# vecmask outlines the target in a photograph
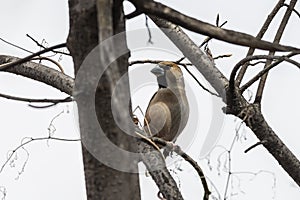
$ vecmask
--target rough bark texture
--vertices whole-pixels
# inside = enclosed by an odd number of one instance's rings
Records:
[[[32,62],[26,62],[9,68],[5,71],[26,77],[44,83],[70,95],[72,95],[72,91],[74,86],[74,82],[73,78],[66,75],[62,73],[61,72],[38,63]],[[0,65],[5,63],[14,62],[21,59],[12,56],[0,55]]]
[[[139,151],[141,154],[141,158],[151,176],[155,182],[164,198],[168,200],[183,200],[182,194],[180,192],[175,181],[170,174],[166,166],[164,158],[160,152],[155,149],[152,145],[147,145],[147,143],[141,142],[138,144]]]
[[[114,7],[105,7],[99,8],[114,14],[108,15],[101,19],[102,22],[113,20],[114,27],[104,27],[108,24],[104,23],[103,27],[99,27],[103,25],[97,20],[98,12],[95,0],[86,1],[86,0],[69,0],[70,18],[70,31],[68,39],[68,46],[73,58],[75,66],[75,72],[77,73],[82,62],[87,55],[103,38],[99,38],[99,29],[110,29],[116,32],[124,31],[124,22],[122,17],[122,1],[114,1]],[[110,199],[114,200],[117,199],[140,199],[139,183],[137,174],[122,172],[111,168],[103,164],[91,155],[83,145],[83,157],[87,194],[89,200]],[[126,149],[132,149],[133,143],[129,141],[129,138],[118,129],[113,119],[110,107],[111,105],[111,89],[108,76],[104,75],[99,82],[95,96],[96,110],[97,116],[104,131],[108,134],[107,136],[113,143]],[[89,123],[90,113],[85,112],[85,108],[91,106],[81,104],[79,108],[79,115],[81,136],[90,131],[96,134],[98,130],[90,130]],[[115,64],[116,68],[112,68],[119,74],[127,73],[127,63],[128,55],[123,55]],[[108,0],[102,0],[103,5],[112,5],[112,1]],[[120,164],[127,164],[128,160],[119,160]],[[125,45],[125,40],[124,42],[117,45]]]
[[[253,132],[260,141],[260,142],[278,162],[281,166],[300,187],[300,163],[297,158],[277,135],[268,124],[265,119],[262,113],[260,108],[260,104],[254,104],[248,103],[240,93],[237,88],[233,92],[230,87],[227,91],[227,108],[226,112],[229,114],[233,114],[243,120],[246,124]]]

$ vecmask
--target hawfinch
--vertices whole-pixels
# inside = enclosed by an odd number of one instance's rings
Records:
[[[146,111],[144,122],[144,128],[146,132],[150,137],[153,136],[158,137],[166,141],[174,142],[178,136],[182,131],[186,125],[189,115],[189,107],[185,90],[185,86],[184,81],[183,74],[181,70],[175,63],[165,61],[159,63],[158,66],[154,67],[151,71],[157,78],[158,85],[159,87],[157,91],[153,96],[150,102]]]

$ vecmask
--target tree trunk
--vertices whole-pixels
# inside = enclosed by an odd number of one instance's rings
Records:
[[[93,49],[103,40],[110,35],[125,31],[125,25],[123,17],[122,0],[88,0],[69,0],[70,24],[70,30],[67,44],[73,58],[76,77],[84,60],[89,53]],[[140,194],[138,174],[134,173],[129,173],[120,171],[107,166],[94,157],[86,147],[82,145],[83,158],[85,174],[86,185],[88,200],[110,199],[114,200],[119,199],[128,199],[135,200],[140,199]],[[135,142],[130,142],[130,138],[119,129],[114,121],[111,109],[111,99],[112,89],[110,83],[112,78],[104,74],[98,83],[96,88],[96,92],[94,97],[95,103],[95,111],[100,124],[107,137],[116,145],[125,149],[130,150],[134,149]],[[87,108],[90,108],[89,102],[82,102],[78,104],[80,130],[82,138],[88,136],[90,141],[93,142],[93,138],[98,134],[99,130],[91,127],[90,122],[92,115]],[[118,79],[122,75],[127,72],[128,60],[128,53],[119,58],[113,65],[115,79]],[[122,159],[117,161],[122,165],[130,165],[129,160]],[[123,41],[116,45],[122,45],[126,49],[126,38],[123,36]],[[109,155],[108,148],[103,148],[100,153]],[[137,171],[137,164],[135,164],[133,171]],[[107,15],[99,15],[99,12],[105,13]],[[129,95],[128,82],[126,88]],[[88,82],[91,80],[85,80]]]

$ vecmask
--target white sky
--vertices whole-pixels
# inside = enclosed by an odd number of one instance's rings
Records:
[[[80,144],[76,142],[37,141],[25,146],[30,155],[23,173],[19,176],[26,159],[26,151],[19,150],[13,168],[8,164],[0,175],[0,191],[3,185],[6,189],[6,199],[10,200],[19,199],[64,199],[85,200],[83,169]],[[232,172],[249,172],[234,175],[228,194],[233,194],[232,199],[300,199],[300,194],[299,188],[280,166],[274,158],[262,147],[258,147],[245,154],[244,150],[256,142],[256,138],[249,129],[243,126],[240,132],[242,137],[235,145],[232,155]],[[41,43],[44,38],[49,45],[57,44],[65,41],[68,33],[68,14],[67,1],[57,0],[29,0],[23,1],[17,0],[2,1],[0,8],[1,30],[0,37],[32,51],[40,50],[25,34],[31,35]],[[18,146],[24,137],[40,137],[48,135],[48,127],[52,119],[60,113],[64,112],[52,122],[56,129],[55,136],[65,138],[79,138],[79,133],[75,125],[73,104],[63,104],[47,109],[34,109],[29,107],[24,103],[0,99],[1,120],[0,149],[0,166],[5,162],[8,151]],[[299,70],[289,64],[284,64],[270,72],[263,100],[263,112],[269,124],[293,152],[300,158],[298,122],[300,118]],[[206,1],[192,0],[188,3],[181,1],[163,1],[168,5],[184,13],[210,23],[214,23],[219,12],[221,22],[227,20],[226,28],[249,33],[255,35],[275,3],[270,0],[260,1],[256,0],[248,1],[231,0],[226,2],[218,0]],[[192,113],[197,120],[190,121],[188,127],[196,128],[197,136],[191,141],[192,145],[186,149],[189,153],[203,168],[205,173],[215,185],[222,196],[224,195],[225,183],[227,175],[224,171],[225,156],[221,157],[220,168],[217,160],[222,150],[216,149],[211,156],[211,171],[206,160],[199,160],[201,146],[210,127],[215,125],[212,110],[214,103],[209,96],[198,87],[185,73],[189,97],[192,102]],[[60,98],[65,95],[48,86],[18,76],[0,73],[0,92],[23,97]],[[177,161],[176,166],[180,165],[183,171],[173,170],[172,173],[179,184],[185,199],[197,199],[202,198],[202,186],[193,169],[184,163]],[[232,57],[215,61],[218,67],[228,76],[233,65],[239,61],[246,53],[247,49],[212,40],[209,47],[214,55],[233,53]],[[159,59],[176,59],[173,49],[157,49],[163,37],[153,37],[154,46],[147,45],[148,36],[146,30],[141,30],[145,33],[140,35],[139,42],[144,43],[144,48],[134,51],[131,60],[152,58]],[[298,38],[300,34],[299,19],[294,13],[282,39],[282,43],[300,47]],[[231,116],[225,116],[219,144],[228,148],[235,134],[235,128],[240,124]],[[156,199],[157,189],[151,178],[141,174],[142,196],[145,200]],[[144,73],[137,81],[146,81],[147,91],[156,91],[151,83],[154,79],[149,72],[151,65],[130,68],[132,73]],[[132,81],[130,85],[134,88],[133,103],[145,109],[151,94],[142,94],[140,85]],[[0,41],[1,54],[25,57],[27,53],[6,44]],[[134,30],[144,28],[144,16],[128,21],[128,30]],[[264,39],[272,40],[276,30],[276,25],[284,12],[283,8]],[[72,74],[73,70],[71,59],[64,56],[60,62],[68,74]],[[191,33],[191,37],[198,43],[202,42],[205,37]],[[253,67],[246,77],[250,78],[259,67]],[[129,38],[129,48],[133,45],[138,38]],[[201,75],[197,75],[200,81],[205,83]],[[264,171],[256,176],[248,174]],[[184,140],[179,138],[178,143],[184,143]],[[130,5],[126,2],[126,8],[130,9]],[[300,10],[299,3],[295,9]],[[169,167],[174,170],[174,165]],[[156,27],[151,23],[151,27]]]

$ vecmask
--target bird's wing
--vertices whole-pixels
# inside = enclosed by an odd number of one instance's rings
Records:
[[[177,133],[179,124],[176,124],[177,118],[180,117],[180,113],[177,113],[178,111],[180,112],[180,106],[177,98],[171,90],[164,88],[166,89],[161,89],[156,92],[152,98],[147,109],[145,119],[144,125],[145,129],[149,135],[155,135],[169,141],[172,141]]]
[[[164,103],[160,101],[158,102],[152,103],[148,108],[146,114],[145,121],[145,125],[148,129],[149,131],[148,131],[151,136],[156,135],[160,132],[163,131],[169,131],[165,128],[171,123],[170,121],[171,119],[170,118],[171,114],[169,109],[167,105]]]

